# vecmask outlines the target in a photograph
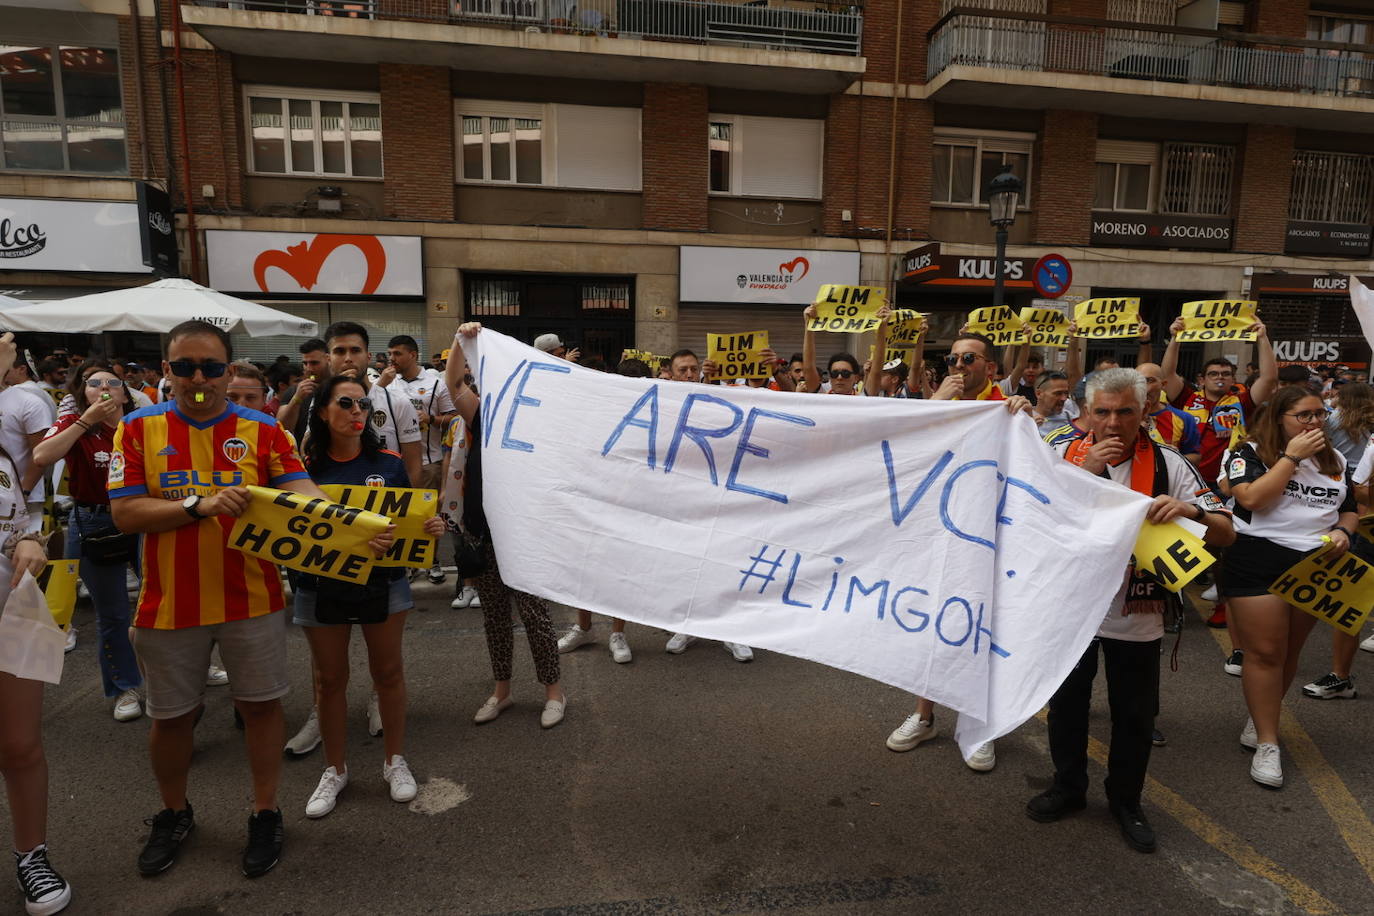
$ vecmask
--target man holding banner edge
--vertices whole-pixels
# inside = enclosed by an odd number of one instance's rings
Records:
[[[1155,835],[1140,807],[1159,696],[1159,661],[1164,602],[1159,583],[1136,572],[1123,583],[1091,645],[1049,702],[1048,737],[1055,771],[1052,787],[1026,803],[1029,818],[1047,823],[1086,806],[1089,707],[1100,647],[1105,663],[1113,730],[1105,785],[1110,809],[1130,847],[1141,852],[1154,852]],[[1098,373],[1088,385],[1086,418],[1088,436],[1055,447],[1060,456],[1087,471],[1153,498],[1146,523],[1163,524],[1186,517],[1206,527],[1207,544],[1223,546],[1235,540],[1231,519],[1217,495],[1180,454],[1142,434],[1147,388],[1144,377],[1134,370],[1117,368]]]
[[[154,720],[148,746],[164,809],[151,819],[152,831],[137,864],[142,875],[158,874],[173,865],[180,845],[195,827],[187,792],[195,722],[202,705],[211,648],[218,643],[238,710],[243,718],[253,784],[253,808],[242,866],[246,877],[259,877],[276,865],[282,848],[282,821],[277,799],[284,736],[281,698],[289,689],[285,641],[284,598],[277,569],[267,562],[248,559],[228,546],[232,520],[248,507],[248,482],[324,497],[308,476],[284,430],[272,418],[226,401],[232,351],[228,334],[213,324],[191,319],[170,331],[164,371],[170,375],[174,400],[128,414],[117,430],[108,476],[113,519],[122,532],[145,534],[142,558],[144,584],[135,621],[135,647],[145,674],[148,715]]]

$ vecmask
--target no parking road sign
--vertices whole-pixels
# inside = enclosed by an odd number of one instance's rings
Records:
[[[1047,254],[1036,261],[1031,272],[1032,285],[1040,295],[1047,298],[1058,298],[1067,292],[1072,282],[1072,271],[1069,261],[1060,254]]]

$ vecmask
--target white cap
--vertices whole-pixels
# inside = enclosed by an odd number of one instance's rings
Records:
[[[552,352],[556,349],[563,347],[564,345],[557,334],[547,333],[537,337],[532,344],[535,348],[545,352]]]

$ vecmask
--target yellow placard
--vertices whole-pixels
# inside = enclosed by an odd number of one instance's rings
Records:
[[[1358,521],[1357,533],[1368,540],[1374,540],[1374,514],[1360,517]]]
[[[884,351],[882,366],[895,360],[906,363],[909,368],[913,365],[914,357],[914,350],[903,347],[886,347]],[[870,343],[869,354],[870,360],[874,359],[876,354],[876,347]]]
[[[389,522],[386,516],[287,491],[249,485],[250,504],[231,529],[229,545],[251,556],[305,573],[357,583],[365,583],[375,563],[375,556],[366,543],[386,528]]]
[[[369,511],[388,518],[396,526],[394,545],[384,557],[376,560],[375,565],[381,567],[408,567],[428,569],[434,565],[437,540],[424,532],[425,522],[436,514],[439,502],[437,492],[433,490],[336,484],[321,486],[321,491],[340,504]]]
[[[664,358],[654,354],[651,351],[626,348],[622,352],[621,360],[633,359],[637,359],[645,362],[653,374],[657,374]]]
[[[1209,553],[1203,540],[1187,529],[1175,523],[1157,524],[1146,521],[1140,530],[1133,551],[1133,562],[1137,571],[1150,574],[1171,592],[1178,592],[1215,562],[1215,558]]]
[[[45,581],[41,583],[48,607],[56,624],[64,630],[68,630],[72,618],[77,597],[77,587],[79,572],[79,560],[66,559],[47,562]]]
[[[1324,548],[1314,552],[1285,572],[1269,587],[1268,591],[1317,618],[1352,636],[1358,635],[1374,604],[1374,566],[1348,552],[1336,557],[1327,556]]]
[[[853,333],[871,331],[880,323],[876,313],[886,304],[886,290],[882,287],[827,284],[821,286],[814,301],[819,316],[808,322],[807,329],[811,331],[822,331],[842,333]]]
[[[726,381],[734,381],[740,379],[766,379],[771,377],[773,367],[764,362],[761,351],[769,348],[769,333],[765,330],[727,334],[707,333],[707,359],[716,363],[720,371],[720,378]]]
[[[1139,316],[1140,298],[1101,298],[1084,300],[1076,304],[1074,314],[1077,336],[1094,339],[1113,339],[1134,338],[1139,335]]]
[[[1253,341],[1257,339],[1256,316],[1257,302],[1248,300],[1203,300],[1184,303],[1181,312],[1184,322],[1184,328],[1176,337],[1181,342],[1202,342],[1224,340]]]
[[[1014,310],[1007,306],[976,308],[968,314],[968,332],[982,334],[992,339],[995,345],[1000,346],[1019,345],[1025,343],[1025,336],[1021,320]]]
[[[1028,307],[1022,309],[1019,316],[1023,326],[1027,343],[1033,346],[1046,347],[1054,349],[1065,349],[1069,346],[1068,319],[1059,309]]]
[[[909,309],[897,309],[891,313],[888,320],[890,325],[887,337],[887,342],[890,347],[914,348],[921,335],[927,328],[927,316],[923,313]]]

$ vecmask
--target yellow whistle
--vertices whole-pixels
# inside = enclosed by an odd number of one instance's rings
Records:
[[[101,401],[110,400],[111,396],[107,393],[103,393],[101,396]]]
[[[203,392],[195,392],[195,401],[198,403],[203,403],[205,399],[205,396]]]
[[[1325,544],[1329,545],[1333,543],[1332,538],[1328,535],[1321,535],[1321,541]]]

